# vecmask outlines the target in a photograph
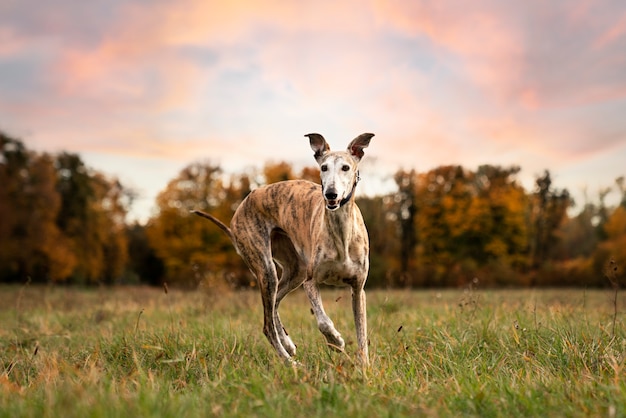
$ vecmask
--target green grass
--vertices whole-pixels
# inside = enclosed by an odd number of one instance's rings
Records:
[[[262,334],[260,296],[255,292],[227,293],[220,295],[141,288],[96,289],[86,290],[58,287],[5,287],[0,287],[0,417],[230,416],[375,417],[420,416],[626,416],[626,335],[622,312],[618,312],[614,336],[612,293],[607,291],[560,290],[458,291],[368,291],[368,307],[371,366],[364,371],[356,362],[349,290],[328,290],[323,293],[327,311],[348,343],[345,354],[328,351],[301,290],[287,297],[281,310],[283,320],[298,348],[299,368],[288,367],[279,361]],[[620,292],[617,307],[626,310],[626,301]]]

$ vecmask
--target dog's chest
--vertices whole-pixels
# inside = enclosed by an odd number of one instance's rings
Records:
[[[345,250],[338,250],[334,248],[318,248],[314,258],[313,273],[313,279],[317,282],[332,285],[350,285],[364,280],[367,275],[367,247],[360,248],[354,244]]]

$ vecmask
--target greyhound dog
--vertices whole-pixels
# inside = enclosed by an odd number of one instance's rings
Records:
[[[329,346],[338,351],[343,351],[345,342],[324,310],[319,290],[319,284],[351,286],[352,303],[358,347],[358,354],[362,364],[368,365],[368,350],[365,285],[369,269],[369,238],[361,213],[354,200],[354,194],[359,178],[358,165],[364,154],[363,149],[368,146],[373,134],[365,133],[352,140],[345,151],[331,152],[326,140],[318,133],[307,134],[316,160],[320,167],[321,185],[303,180],[284,181],[264,186],[251,192],[238,207],[231,221],[230,228],[210,214],[197,210],[192,212],[212,221],[228,234],[236,249],[258,281],[261,292],[264,314],[263,332],[280,357],[292,363],[297,349],[282,324],[278,312],[279,304],[287,294],[302,285],[310,301],[318,326]],[[278,277],[276,265],[280,266],[282,274]]]

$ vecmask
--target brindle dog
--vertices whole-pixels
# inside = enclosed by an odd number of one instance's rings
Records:
[[[310,301],[319,329],[325,337],[329,346],[339,351],[344,350],[345,342],[324,310],[318,284],[347,285],[351,287],[353,308],[359,356],[364,365],[368,365],[368,350],[365,285],[369,269],[369,239],[361,213],[354,200],[354,192],[359,179],[358,165],[374,134],[365,133],[352,140],[345,151],[331,152],[328,144],[320,134],[307,134],[321,173],[321,186],[305,180],[284,181],[264,186],[251,192],[238,207],[232,219],[230,228],[211,215],[200,211],[193,212],[212,221],[228,234],[236,249],[257,279],[261,292],[264,311],[264,323],[263,332],[280,357],[292,362],[297,349],[282,324],[278,312],[279,304],[287,294],[302,285]],[[276,263],[281,267],[282,273],[278,279]]]

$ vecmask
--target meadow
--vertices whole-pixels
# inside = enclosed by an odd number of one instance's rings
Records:
[[[505,416],[626,416],[626,364],[625,297],[610,290],[556,289],[550,290],[483,290],[478,287],[454,290],[368,290],[368,310],[371,366],[364,369],[356,361],[349,290],[329,289],[323,292],[326,310],[348,343],[344,353],[331,352],[325,345],[302,290],[285,298],[280,315],[298,349],[299,367],[285,366],[276,356],[263,336],[260,297],[255,291],[209,293],[201,290],[189,292],[141,287],[88,289],[27,286],[0,286],[0,417],[115,417],[138,416],[191,417],[220,416],[298,417]]]

